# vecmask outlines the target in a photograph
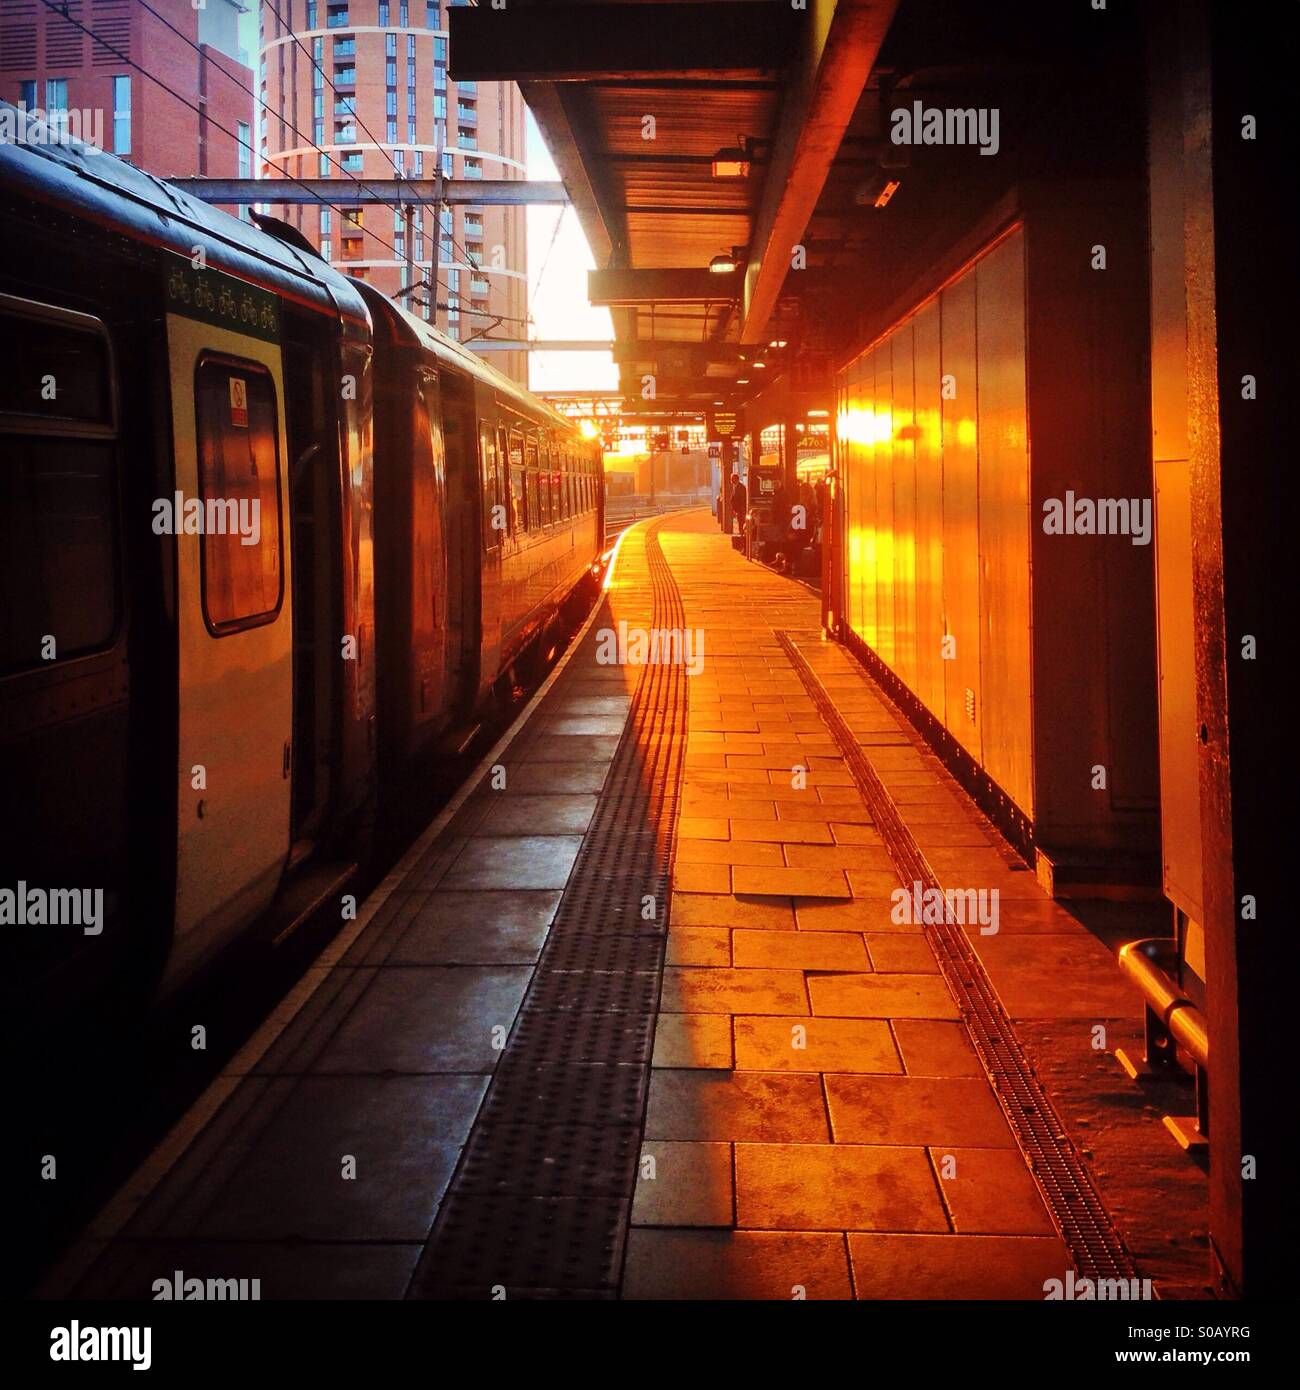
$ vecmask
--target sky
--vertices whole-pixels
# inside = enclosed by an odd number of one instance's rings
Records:
[[[595,266],[575,212],[571,208],[531,207],[526,210],[530,304],[536,338],[613,339],[610,311],[591,307],[587,300],[586,272]],[[609,390],[618,388],[617,372],[609,353],[552,352],[530,355],[530,388],[535,391],[574,389]],[[530,111],[526,116],[526,173],[530,180],[556,180],[558,173]]]

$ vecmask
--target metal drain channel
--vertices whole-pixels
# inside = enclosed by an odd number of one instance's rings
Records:
[[[1082,1277],[1133,1280],[1138,1272],[1096,1189],[1085,1166],[1023,1050],[1012,1023],[960,923],[922,924],[979,1056],[1058,1229]],[[943,887],[904,822],[892,798],[830,696],[788,633],[777,631],[777,637],[835,739],[867,805],[904,887],[919,881],[923,889]]]
[[[684,756],[687,710],[685,668],[680,663],[645,665],[640,673],[619,745],[521,1007],[487,1090],[407,1296],[417,1298],[616,1298],[640,1151],[665,951],[672,848]],[[658,520],[643,532],[649,572],[653,626],[680,629],[685,621],[681,598],[658,540]],[[593,669],[589,652],[577,653],[555,693]],[[584,644],[594,646],[609,609],[607,599]],[[644,917],[646,898],[654,898],[654,916]]]

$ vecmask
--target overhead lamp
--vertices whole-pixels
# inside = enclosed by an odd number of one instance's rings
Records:
[[[716,179],[746,179],[751,171],[751,160],[748,150],[742,145],[719,149],[712,157],[711,168],[712,176]]]
[[[737,261],[733,253],[722,253],[714,256],[710,261],[708,268],[710,272],[720,274],[733,273],[737,267]]]
[[[775,349],[784,349],[787,345],[787,341],[778,339],[779,340],[773,340],[769,343],[769,347]]]
[[[884,208],[890,201],[900,187],[900,180],[878,172],[857,187],[854,196],[855,202],[860,206],[871,206],[877,209]]]
[[[766,363],[760,360],[752,363],[752,366],[756,369],[763,369],[766,367]]]
[[[736,385],[745,385],[749,384],[749,378],[740,378],[736,380]]]
[[[878,209],[886,206],[900,186],[900,181],[891,179],[885,185],[875,199],[873,206]]]

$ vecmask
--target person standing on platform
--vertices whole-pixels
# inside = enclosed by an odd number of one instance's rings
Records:
[[[737,534],[737,523],[739,523],[739,534],[744,534],[745,520],[748,508],[747,501],[747,490],[738,473],[733,473],[731,479],[731,490],[730,499],[732,523],[732,533]]]

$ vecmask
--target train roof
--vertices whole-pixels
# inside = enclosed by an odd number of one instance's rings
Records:
[[[351,281],[334,271],[323,261],[180,190],[121,159],[61,134],[55,138],[49,126],[9,103],[0,101],[0,121],[10,125],[16,138],[0,140],[0,185],[11,187],[23,198],[56,205],[134,239],[191,258],[200,246],[210,266],[327,312],[369,323],[367,307]]]
[[[404,307],[364,282],[355,282],[374,313],[381,313],[387,316],[391,330],[409,345],[419,345],[445,364],[451,365],[475,377],[519,409],[543,418],[553,427],[570,431],[574,429],[572,422],[459,342],[448,337]]]

